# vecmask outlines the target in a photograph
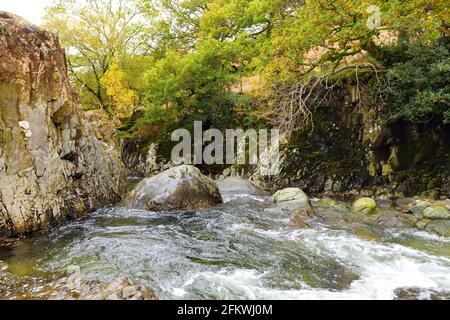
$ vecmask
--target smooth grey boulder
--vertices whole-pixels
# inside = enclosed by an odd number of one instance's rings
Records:
[[[244,179],[236,177],[231,177],[217,182],[217,185],[221,194],[223,195],[230,194],[244,194],[258,196],[263,196],[267,195],[267,193],[253,185],[252,183]]]
[[[175,167],[171,168],[153,177],[145,179],[139,183],[131,193],[127,202],[128,206],[132,208],[153,211],[182,210],[187,210],[212,207],[222,202],[222,198],[216,183],[211,179],[203,174],[196,167],[185,165]]]

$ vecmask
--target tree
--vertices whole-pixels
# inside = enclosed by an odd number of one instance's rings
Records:
[[[401,118],[411,122],[419,122],[428,123],[433,117],[440,122],[450,123],[450,82],[448,75],[450,72],[450,61],[449,38],[442,38],[440,42],[435,45],[428,45],[422,44],[418,45],[410,44],[397,46],[389,49],[385,55],[388,59],[385,62],[388,71],[386,75],[389,85],[386,89],[386,98],[389,102],[390,106],[389,118],[394,119]]]
[[[90,108],[95,107],[104,109],[110,112],[112,104],[118,105],[107,93],[105,88],[102,84],[102,79],[106,75],[116,59],[122,60],[130,56],[146,56],[151,49],[151,36],[150,23],[145,21],[142,16],[141,8],[136,1],[114,0],[57,0],[55,5],[48,8],[44,19],[44,27],[59,34],[62,45],[67,49],[69,71],[81,92],[82,104]],[[111,73],[107,82],[111,83]]]
[[[101,79],[101,84],[106,90],[106,94],[111,100],[111,106],[114,111],[116,117],[123,118],[130,116],[133,110],[134,103],[135,99],[135,93],[131,90],[126,87],[125,82],[125,76],[123,71],[120,67],[118,59],[115,59]]]

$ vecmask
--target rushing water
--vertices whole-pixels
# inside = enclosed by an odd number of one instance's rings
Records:
[[[38,297],[46,282],[64,277],[68,266],[79,266],[82,278],[109,281],[119,276],[126,276],[154,289],[158,299],[392,299],[396,288],[411,287],[450,289],[450,240],[415,231],[390,230],[385,232],[381,241],[363,240],[343,230],[335,230],[316,222],[310,230],[298,230],[288,227],[288,218],[264,210],[266,198],[244,195],[226,196],[226,203],[215,208],[192,212],[172,213],[157,213],[118,208],[104,208],[93,214],[88,219],[66,225],[46,236],[25,240],[18,246],[0,251],[0,292],[0,298]]]

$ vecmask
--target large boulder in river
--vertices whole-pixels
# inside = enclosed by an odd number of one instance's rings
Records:
[[[309,197],[299,188],[285,188],[287,189],[280,190],[273,195],[273,200],[276,204],[276,210],[287,213],[291,216],[291,222],[296,226],[304,228],[309,226],[307,221],[315,216],[315,212],[311,205]]]
[[[126,187],[123,168],[117,153],[113,149],[98,141],[90,125],[85,121],[83,113],[77,103],[68,81],[67,68],[65,52],[60,46],[57,36],[29,24],[19,17],[5,12],[0,12],[0,235],[15,235],[47,228],[58,221],[77,218],[106,204],[120,200],[120,196]]]
[[[131,193],[128,200],[128,205],[133,208],[154,211],[176,210],[206,208],[214,206],[222,202],[222,198],[215,182],[208,177],[203,175],[200,170],[195,167],[187,165],[183,165],[171,168],[153,177],[145,179],[139,183]]]

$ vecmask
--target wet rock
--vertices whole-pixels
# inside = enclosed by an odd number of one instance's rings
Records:
[[[381,236],[377,233],[371,230],[370,228],[366,227],[360,227],[355,229],[354,234],[358,237],[364,240],[375,241],[381,241]]]
[[[358,212],[366,214],[370,214],[375,212],[377,207],[374,199],[366,197],[365,198],[361,198],[354,202],[352,208],[353,212]]]
[[[416,222],[416,218],[412,215],[404,214],[400,212],[390,211],[384,211],[377,214],[377,218],[376,222],[377,226],[384,228],[411,228],[415,227]]]
[[[360,212],[356,212],[342,205],[329,208],[325,207],[317,207],[316,214],[323,222],[332,228],[344,230],[347,230],[358,236],[372,240],[378,240],[383,230],[393,228],[399,229],[414,228],[417,220],[412,214],[404,214],[400,212],[391,210],[379,210],[373,214],[361,214]]]
[[[235,177],[230,177],[217,182],[217,185],[221,194],[247,194],[251,195],[260,196],[267,195],[266,192],[256,187],[249,181],[241,178]]]
[[[185,209],[189,210],[193,209],[213,207],[223,201],[216,183],[211,179],[203,175],[200,170],[192,166],[182,165],[167,170],[153,177],[145,179],[139,183],[129,196],[127,203],[132,208],[153,211],[178,210]]]
[[[378,198],[380,199],[376,199],[376,203],[377,207],[381,208],[386,209],[390,208],[393,204],[394,203],[390,200],[388,199],[384,199]]]
[[[423,200],[417,200],[415,203],[414,207],[422,209],[424,209],[431,206],[432,205],[429,201]]]
[[[14,246],[18,241],[18,239],[14,238],[2,238],[0,235],[0,248],[9,248]]]
[[[319,200],[315,203],[315,205],[328,208],[334,207],[338,205],[338,202],[330,198],[323,198]]]
[[[399,288],[394,291],[394,300],[450,300],[450,291],[448,290],[439,289],[431,288],[431,289],[415,287],[408,287],[404,288]]]
[[[64,279],[53,283],[48,290],[50,292],[42,297],[51,300],[55,299],[59,300],[63,299],[74,300],[155,300],[156,298],[152,289],[145,286],[142,286],[130,279],[121,277],[116,279],[109,283],[95,280],[81,280],[76,284],[71,283]]]
[[[287,189],[280,190],[276,192],[273,196],[274,202],[276,203],[280,203],[292,201],[298,201],[305,202],[309,203],[310,201],[308,197],[301,189],[297,188],[285,188]]]
[[[18,17],[3,11],[0,15],[0,211],[0,235],[14,236],[48,228],[59,221],[81,217],[87,213],[107,204],[119,201],[126,187],[124,172],[119,156],[113,149],[98,141],[90,124],[85,120],[85,116],[77,104],[68,80],[65,52],[60,46],[57,36],[28,24]]]
[[[430,221],[431,220],[425,219],[421,220],[420,220],[416,222],[416,225],[417,229],[421,230],[425,230],[425,229],[427,225]]]
[[[433,220],[426,224],[425,229],[426,231],[437,234],[438,235],[446,237],[450,237],[450,220]]]
[[[274,194],[272,198],[276,205],[276,209],[281,212],[286,213],[290,215],[292,224],[299,227],[304,228],[309,226],[307,221],[315,216],[315,212],[311,205],[310,199],[301,189],[297,188],[288,188],[279,191]]]
[[[446,207],[439,205],[433,205],[433,206],[425,208],[422,214],[424,218],[429,219],[450,219],[450,213],[447,209]]]

